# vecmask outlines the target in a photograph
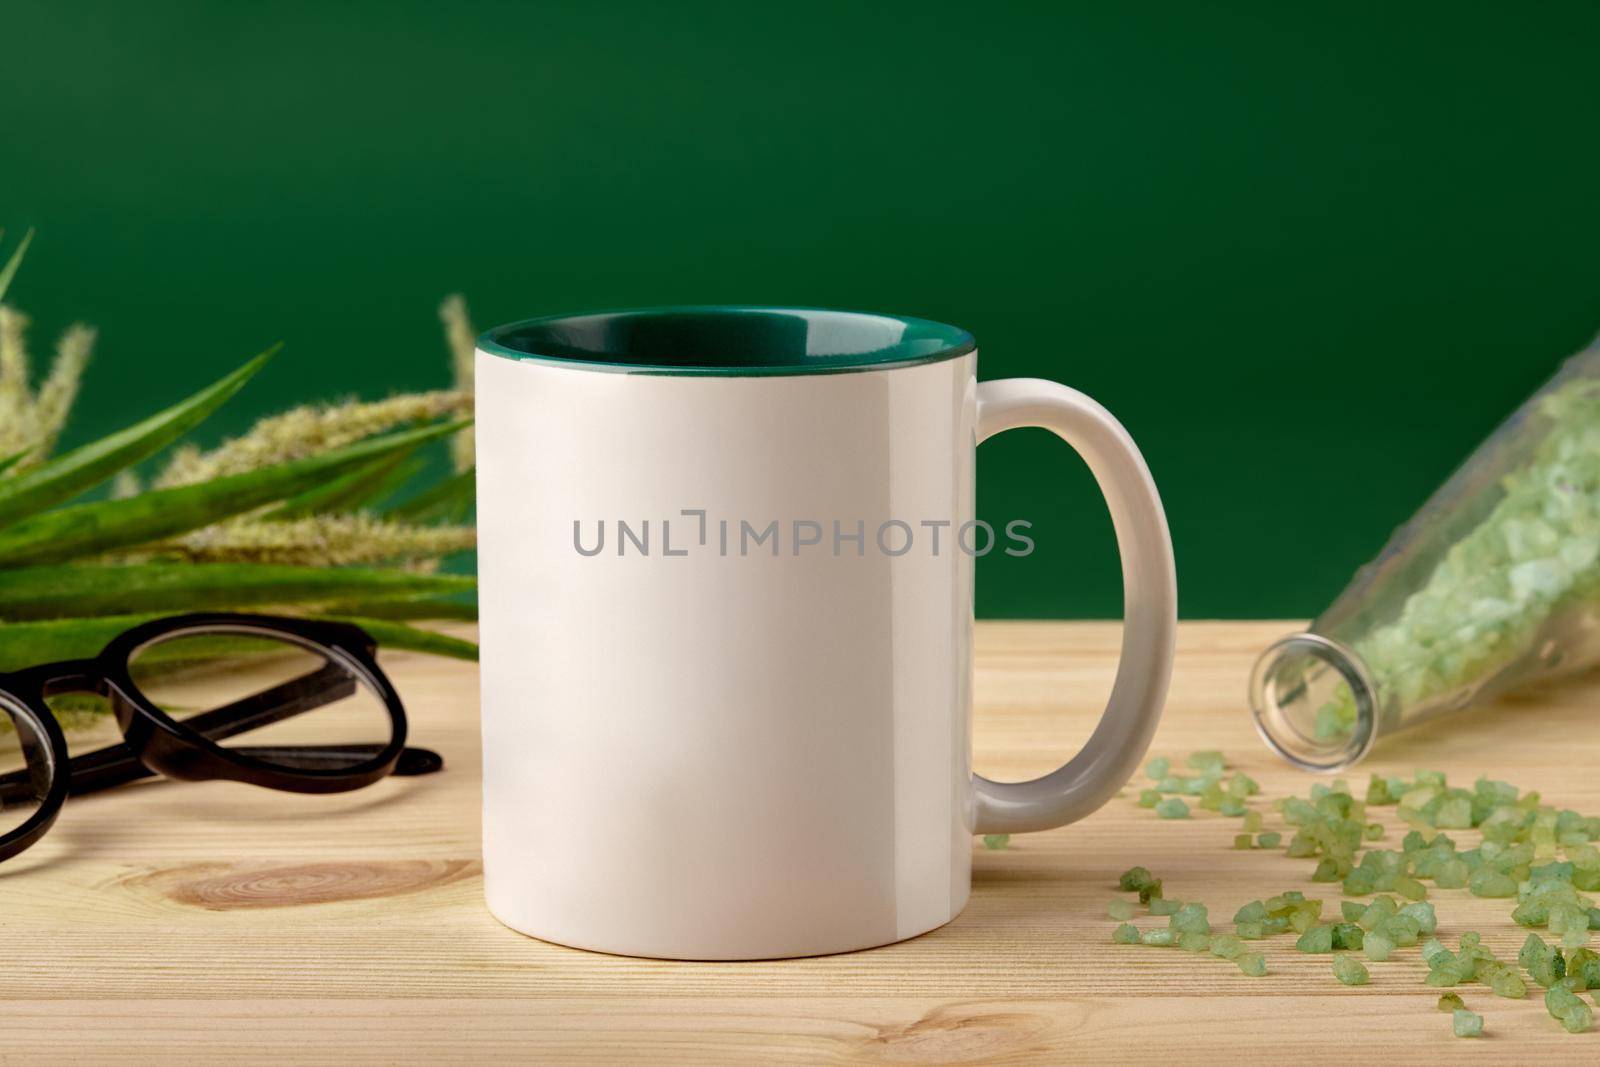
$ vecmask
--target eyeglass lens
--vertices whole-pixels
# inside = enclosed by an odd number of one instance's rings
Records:
[[[0,695],[0,784],[0,836],[9,834],[21,827],[38,809],[48,794],[56,768],[47,737],[32,715]]]
[[[129,673],[142,698],[166,714],[225,746],[262,761],[287,767],[338,770],[369,760],[391,737],[394,727],[383,698],[361,674],[327,651],[286,635],[232,628],[175,632],[152,640],[137,648],[129,658]]]

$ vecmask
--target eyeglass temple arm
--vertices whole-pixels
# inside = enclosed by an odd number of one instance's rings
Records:
[[[231,750],[242,755],[303,769],[335,769],[350,765],[355,757],[372,757],[384,746],[375,744],[283,746],[237,746]],[[122,745],[113,745],[78,758],[106,755],[114,756],[86,769],[70,766],[69,796],[81,796],[142,779],[157,776]],[[408,746],[402,750],[392,774],[404,777],[435,773],[443,768],[443,757],[429,749]],[[0,778],[0,801],[33,798],[32,788],[24,782],[12,783],[13,774]]]
[[[186,719],[185,725],[212,740],[220,740],[294,716],[349,696],[359,685],[344,667],[330,662],[324,667],[236,702]],[[68,764],[70,795],[81,795],[155,775],[124,744],[118,743],[72,758]],[[243,755],[275,760],[308,769],[348,765],[351,755],[376,754],[381,744],[361,745],[243,746],[233,749]],[[408,777],[442,770],[442,757],[428,749],[404,748],[392,774]],[[27,770],[0,776],[0,803],[32,799],[34,790]]]

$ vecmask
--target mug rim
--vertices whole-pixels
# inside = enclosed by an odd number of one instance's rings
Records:
[[[487,329],[477,340],[477,348],[485,354],[518,361],[613,373],[711,377],[776,377],[886,370],[947,361],[976,351],[976,339],[964,329],[920,317],[828,308],[770,305],[686,305],[632,308],[539,316]]]

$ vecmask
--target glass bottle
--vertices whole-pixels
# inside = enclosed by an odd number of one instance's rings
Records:
[[[1537,679],[1600,663],[1600,341],[1565,363],[1558,373],[1509,417],[1391,538],[1377,557],[1359,570],[1343,593],[1303,632],[1280,639],[1257,660],[1250,682],[1252,713],[1265,741],[1289,761],[1309,770],[1334,771],[1358,762],[1378,739]]]

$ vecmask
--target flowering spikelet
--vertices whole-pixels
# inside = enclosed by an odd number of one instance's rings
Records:
[[[29,453],[14,466],[20,472],[47,459],[70,411],[94,344],[95,330],[80,324],[70,327],[58,341],[56,355],[48,376],[36,395],[30,387],[31,366],[25,339],[30,317],[14,309],[0,305],[0,459],[21,452]]]
[[[111,484],[110,497],[117,500],[128,499],[138,495],[144,490],[141,481],[137,474],[131,469],[124,469],[115,476]]]
[[[393,522],[363,514],[323,515],[287,521],[238,521],[205,528],[151,549],[157,555],[174,555],[201,562],[350,565],[402,560],[421,560],[471,548],[475,546],[475,530],[462,526],[418,526]]]
[[[205,453],[191,447],[176,449],[167,467],[154,482],[155,489],[193,484],[307,457],[350,444],[403,424],[431,420],[447,414],[465,414],[471,411],[472,397],[457,390],[398,395],[381,401],[302,406],[258,421],[249,432]]]
[[[89,360],[96,337],[96,330],[80,323],[70,326],[57,343],[56,356],[48,376],[39,389],[34,407],[36,423],[35,428],[38,452],[41,458],[52,450],[76,399],[83,374]]]
[[[24,411],[29,404],[29,363],[26,346],[26,333],[30,320],[25,313],[5,305],[0,305],[0,400],[9,414]]]
[[[471,395],[474,390],[474,366],[476,343],[476,332],[471,323],[465,299],[459,294],[453,294],[442,302],[439,309],[440,318],[444,326],[446,343],[451,353],[454,389]],[[455,468],[459,473],[470,469],[475,461],[473,435],[462,432],[451,439],[451,449]]]

